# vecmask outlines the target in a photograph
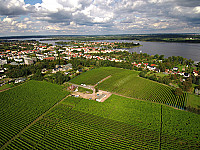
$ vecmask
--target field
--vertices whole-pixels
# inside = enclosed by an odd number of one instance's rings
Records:
[[[38,117],[59,101],[65,97],[69,93],[67,92],[62,90],[62,87],[58,85],[52,84],[47,82],[29,81],[19,86],[7,91],[1,92],[0,95],[1,99],[0,104],[1,108],[0,109],[0,136],[0,146],[4,145],[4,144],[17,134],[28,125]]]
[[[103,103],[100,103],[81,98],[69,97],[59,104],[46,115],[27,130],[9,145],[5,149],[194,149],[198,149],[200,140],[199,138],[200,132],[198,126],[200,122],[199,116],[191,113],[173,109],[166,106],[162,106],[161,104],[156,104],[145,101],[140,101],[126,98],[114,95],[113,95]]]
[[[87,72],[85,72],[80,75],[76,77],[69,81],[76,84],[78,84],[94,85],[96,84],[101,80],[110,75],[115,74],[119,72],[122,72],[123,70],[118,68],[108,67],[101,67],[103,68],[94,69]]]
[[[200,97],[196,95],[192,94],[188,94],[187,108],[188,106],[198,109],[200,109]]]
[[[139,99],[166,104],[172,106],[182,109],[185,107],[186,103],[186,96],[188,96],[184,93],[183,95],[179,96],[175,96],[174,93],[174,89],[168,86],[157,83],[143,78],[138,77],[138,72],[134,71],[116,68],[109,67],[107,68],[103,67],[105,68],[100,68],[89,71],[71,80],[70,82],[78,84],[84,83],[86,84],[90,84],[94,85],[107,76],[111,75],[111,77],[99,84],[98,87],[99,89],[116,93],[126,96]]]

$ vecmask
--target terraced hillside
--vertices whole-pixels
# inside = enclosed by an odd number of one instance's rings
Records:
[[[0,117],[0,147],[2,146],[8,141],[12,138],[28,125],[40,115],[42,114],[55,104],[62,99],[67,95],[68,95],[68,92],[62,90],[63,87],[53,84],[47,82],[29,81],[20,86],[14,88],[10,90],[6,91],[0,93],[1,100],[0,101]]]
[[[98,88],[103,90],[108,91],[130,97],[155,102],[163,103],[172,106],[180,108],[184,108],[186,104],[186,94],[184,93],[183,95],[179,96],[174,95],[174,91],[171,87],[154,82],[143,78],[138,77],[138,72],[129,70],[110,67],[106,68],[107,67],[101,68],[100,68],[89,71],[79,76],[72,80],[70,81],[77,84],[85,83],[88,84],[93,84],[93,85],[107,76],[111,75],[111,77],[106,80],[98,85]]]
[[[191,113],[173,109],[159,104],[155,104],[145,101],[140,101],[126,98],[114,95],[113,95],[103,103],[88,100],[79,98],[69,97],[53,109],[42,119],[36,123],[21,135],[9,145],[5,149],[194,149],[198,149],[200,145],[199,143],[200,139],[199,138],[200,132],[196,124],[200,124],[200,120],[199,116]],[[175,126],[177,133],[174,132],[172,125]],[[189,117],[190,123],[185,125],[188,121]],[[181,121],[182,126],[180,124],[179,118]],[[185,128],[181,127],[185,126]]]

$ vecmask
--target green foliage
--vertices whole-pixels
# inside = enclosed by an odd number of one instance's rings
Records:
[[[1,99],[0,104],[1,105],[0,112],[0,131],[1,135],[0,140],[0,147],[4,144],[34,120],[39,116],[46,111],[56,103],[66,96],[68,92],[63,91],[61,86],[53,84],[47,82],[29,81],[19,86],[7,91],[1,92],[0,95]]]
[[[150,76],[149,79],[155,81],[157,81],[157,78],[155,74],[154,74]]]
[[[37,70],[36,72],[31,78],[34,80],[42,81],[43,80],[43,76],[40,70]]]
[[[183,92],[181,88],[176,88],[175,90],[175,94],[176,96],[180,96],[184,93]]]
[[[182,84],[181,88],[185,91],[190,91],[192,86],[192,82],[190,81],[184,81]]]
[[[69,81],[70,79],[71,78],[67,75],[62,74],[61,72],[58,72],[56,73],[46,77],[45,79],[50,82],[55,83],[60,85],[64,83],[65,82]]]
[[[187,102],[186,107],[187,110],[193,112],[200,114],[200,96],[192,94],[188,94],[188,98]]]
[[[145,78],[147,73],[146,71],[141,71],[139,74],[139,76]]]

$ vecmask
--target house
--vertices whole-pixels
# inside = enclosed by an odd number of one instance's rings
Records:
[[[193,72],[194,76],[198,76],[198,74],[199,72],[195,70],[193,70]]]
[[[156,67],[154,66],[147,66],[147,70],[148,69],[151,71],[155,71],[156,69]]]
[[[188,73],[184,73],[184,77],[188,78],[189,76],[190,78],[190,74]]]
[[[30,65],[34,63],[33,59],[31,58],[24,58],[24,62],[26,65]]]
[[[43,74],[45,74],[48,70],[45,68],[43,68],[41,72]]]
[[[83,72],[82,69],[78,69],[76,72],[76,73],[80,73]]]
[[[59,71],[59,69],[58,68],[54,68],[53,70],[52,68],[52,73],[55,73]]]
[[[19,65],[19,64],[15,62],[11,62],[10,65]]]
[[[7,64],[7,60],[1,60],[0,58],[0,65],[2,65]]]
[[[158,66],[156,64],[152,64],[149,66],[153,67]]]
[[[200,90],[197,86],[197,88],[195,88],[195,93],[196,95],[200,95]]]
[[[174,71],[178,71],[178,67],[174,67],[173,70]]]
[[[47,57],[42,59],[46,60],[54,60],[56,58],[54,57]]]
[[[25,78],[19,78],[15,80],[15,83],[20,83],[25,81],[27,79]]]
[[[160,69],[156,68],[155,70],[156,72],[160,72]]]

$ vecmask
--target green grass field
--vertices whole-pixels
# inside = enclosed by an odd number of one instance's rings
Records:
[[[0,87],[0,91],[6,89],[14,87],[13,86],[13,84],[6,84]]]
[[[199,96],[192,94],[188,94],[188,99],[186,107],[190,106],[191,107],[198,109],[200,109],[200,96]]]
[[[33,81],[29,81],[17,87],[15,87],[10,90],[2,92],[0,94],[1,99],[0,104],[1,108],[0,109],[0,143],[0,147],[17,134],[34,120],[40,115],[42,114],[55,104],[67,95],[68,95],[68,92],[62,90],[63,87],[53,84],[46,82]]]
[[[200,141],[199,137],[200,133],[199,127],[200,119],[198,115],[191,113],[178,110],[165,106],[161,106],[161,104],[156,104],[145,101],[140,101],[126,98],[114,95],[113,95],[103,103],[101,103],[81,98],[69,97],[49,112],[49,113],[23,133],[20,137],[13,141],[6,149],[198,149],[200,145]]]

